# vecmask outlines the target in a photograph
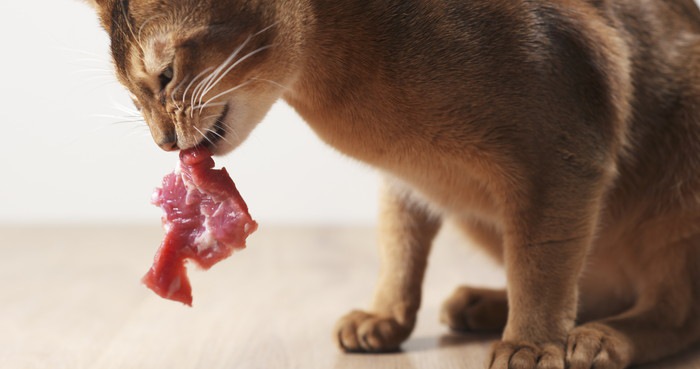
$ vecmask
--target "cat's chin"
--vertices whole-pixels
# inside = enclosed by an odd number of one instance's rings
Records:
[[[240,95],[227,101],[227,105],[228,111],[216,123],[221,125],[220,131],[216,131],[221,134],[209,149],[215,156],[219,156],[227,154],[238,148],[250,135],[257,125],[261,122],[272,106],[280,97],[278,93],[259,94],[254,97],[241,93]]]
[[[216,156],[226,155],[239,147],[250,135],[254,129],[263,119],[274,103],[280,97],[278,92],[273,92],[265,94],[261,93],[251,96],[241,91],[236,95],[223,102],[225,107],[220,111],[219,116],[214,124],[208,127],[201,127],[197,130],[199,134],[206,133],[201,138],[194,146],[202,146],[206,147]]]
[[[216,125],[212,128],[216,133],[209,139],[202,143],[209,148],[213,155],[218,156],[228,154],[240,146],[247,138],[258,123],[259,119],[252,119],[239,109],[234,114],[234,109],[230,109],[224,117],[218,121]]]

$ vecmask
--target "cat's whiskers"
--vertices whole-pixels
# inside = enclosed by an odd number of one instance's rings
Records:
[[[214,144],[214,142],[210,139],[198,128],[194,125],[193,124],[193,128],[198,132],[199,132],[202,137],[213,146]]]
[[[176,108],[177,110],[181,111],[182,107],[178,104],[175,98],[175,96],[177,92],[189,78],[188,74],[171,92],[170,96],[172,103]]]
[[[200,105],[204,96],[220,83],[223,78],[242,62],[254,55],[267,49],[272,47],[272,45],[268,45],[259,48],[250,52],[239,59],[228,68],[216,81],[201,94],[200,99]]]
[[[272,47],[272,45],[268,45],[266,46],[260,47],[250,52],[239,59],[228,68],[224,74],[223,74],[205,91],[200,98],[200,104],[203,97],[212,89],[218,85],[221,80],[237,66],[244,61],[254,55],[258,53],[268,49]],[[244,83],[245,86],[249,81],[249,80]],[[201,108],[200,109],[200,115],[201,113]],[[218,97],[219,95],[215,96]],[[206,104],[203,105],[206,106]]]
[[[98,73],[103,76],[108,76],[106,75],[112,76],[113,71],[108,69],[94,68],[89,68],[85,69],[81,69],[73,71],[69,74],[73,75],[83,73]]]
[[[217,69],[216,72],[211,75],[208,79],[213,81],[214,78],[217,78],[213,83],[208,83],[206,87],[199,93],[198,103],[201,107],[204,96],[209,92],[242,60],[250,56],[250,54],[245,56],[235,63],[222,73],[223,68],[233,60],[237,55],[248,43],[251,40],[257,36],[276,26],[280,22],[276,22],[252,35],[247,37],[245,41],[238,47],[232,53]],[[253,54],[262,50],[258,49],[253,52]],[[219,78],[213,76],[218,74],[220,74]]]
[[[234,63],[208,88],[201,94],[200,99],[200,109],[199,114],[201,114],[203,108],[207,106],[209,102],[221,96],[223,93],[215,96],[214,98],[208,100],[207,103],[201,104],[201,102],[205,95],[212,89],[221,82],[225,76],[229,73],[238,65],[242,62],[256,54],[272,47],[274,45],[266,45],[250,52],[239,59]],[[248,84],[251,80],[247,80],[247,81],[239,85],[232,89],[227,90],[225,93],[231,92],[238,88]]]
[[[249,79],[253,80],[271,83],[272,84],[286,91],[290,89],[289,87],[281,84],[275,81],[268,79],[260,78],[256,77],[252,77]]]
[[[193,113],[194,109],[193,107],[197,98],[198,92],[201,87],[205,84],[206,84],[209,79],[212,78],[213,72],[206,77],[201,80],[193,90],[193,91],[190,97],[190,118],[193,118]]]
[[[102,79],[93,78],[89,79],[86,79],[81,82],[87,82],[84,84],[86,88],[88,88],[87,83],[90,82],[101,82],[88,87],[90,88],[86,90],[86,91],[90,93],[101,90],[105,87],[119,84],[118,82],[112,79],[108,79],[104,78]]]
[[[248,43],[252,38],[252,36],[248,36],[244,42],[240,45],[230,54],[228,58],[224,60],[210,77],[206,85],[202,89],[199,94],[198,99],[198,104],[201,104],[203,96],[212,88],[212,81],[216,80],[217,82],[214,82],[214,85],[225,75],[230,71],[230,68],[221,74],[223,70],[229,66],[240,52]]]
[[[144,119],[140,114],[115,115],[103,114],[93,114],[90,116],[97,118],[102,118],[111,120],[107,122],[98,129],[103,129],[110,126],[128,127],[133,130],[144,129],[142,128],[148,129]]]
[[[137,110],[132,108],[130,108],[115,101],[111,102],[113,103],[114,108],[124,113],[134,116],[139,116],[143,115]]]
[[[99,60],[100,62],[104,62],[103,55],[102,55],[92,52],[84,50],[76,49],[65,47],[61,46],[63,47],[57,47],[57,49],[65,51],[67,51],[84,54],[84,55],[91,56],[97,58],[93,60]]]
[[[218,137],[222,140],[231,145],[233,145],[233,143],[222,135],[217,132],[216,131],[209,128],[205,130],[208,132],[209,132]]]
[[[202,103],[207,93],[208,93],[221,82],[222,79],[227,75],[241,62],[255,54],[271,47],[271,45],[262,47],[251,52],[239,59],[235,63],[231,64],[236,57],[253,38],[276,26],[279,22],[274,23],[252,35],[249,36],[211,73],[198,84],[193,91],[190,103],[190,118],[193,118],[195,106],[195,100],[198,102],[196,106],[200,108],[199,115],[201,115],[203,109],[209,101]]]
[[[247,85],[253,81],[249,80],[248,80],[238,85],[220,93],[209,99],[203,104],[199,108],[199,114],[201,114],[202,110],[207,107],[213,102],[219,98],[220,98],[241,88]]]
[[[81,57],[83,58],[77,58],[73,60],[76,62],[81,62],[98,63],[103,65],[107,62],[103,59],[93,58]]]
[[[207,106],[208,107],[224,106],[228,104],[225,102],[221,102],[219,103],[214,103]],[[201,108],[205,105],[196,105],[191,108],[194,109],[192,110]],[[199,115],[201,115],[201,110],[200,113]]]
[[[255,37],[271,29],[279,24],[279,21],[277,21],[271,24],[271,25],[264,28],[253,35],[252,37]]]
[[[139,119],[143,120],[141,115],[131,115],[121,116],[105,114],[94,114],[90,116],[92,117],[99,118],[120,119],[133,119],[135,120]]]
[[[230,132],[235,136],[236,140],[241,141],[239,134],[236,131],[235,127],[233,126],[227,126],[227,128],[229,128],[227,132]]]
[[[196,81],[207,73],[209,73],[211,69],[214,69],[212,67],[208,67],[202,71],[196,76],[192,79],[183,93],[182,98],[182,106],[184,107],[186,104],[186,97],[189,90],[191,88],[195,81]]]
[[[220,117],[221,114],[213,114],[200,119],[200,122],[204,123],[207,120],[212,118],[216,118]]]
[[[110,123],[108,124],[115,125],[134,124],[142,125],[140,124],[143,123],[143,120],[125,120],[123,121],[108,122]]]
[[[102,87],[110,84],[114,84],[119,83],[112,76],[102,75],[97,75],[79,79],[82,82],[106,82],[98,85],[94,87]]]
[[[203,95],[203,91],[205,91],[210,84],[210,82],[216,78],[222,71],[225,68],[232,62],[238,54],[245,46],[250,39],[250,36],[245,41],[234,50],[212,73],[200,83],[198,85],[193,92],[191,100],[191,106],[195,105],[195,99],[200,106]],[[190,109],[190,117],[192,118],[194,109]]]
[[[131,20],[128,16],[127,10],[123,5],[121,9],[124,19],[132,38],[141,51],[141,58],[142,60],[145,55],[145,49],[142,44],[140,39],[135,34],[133,29]]]

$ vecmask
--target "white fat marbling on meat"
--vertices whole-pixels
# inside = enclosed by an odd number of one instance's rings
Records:
[[[223,211],[220,203],[215,212],[211,216],[207,216],[203,208],[200,208],[200,213],[204,215],[205,219],[203,223],[204,227],[203,231],[195,240],[195,245],[199,253],[209,250],[213,248],[218,247],[218,241],[214,237],[211,231],[211,227],[209,223],[210,218],[216,216],[217,212]]]
[[[203,252],[211,249],[217,247],[218,243],[217,242],[210,231],[208,224],[208,216],[204,223],[204,228],[203,232],[196,237],[194,241],[195,246],[199,254]]]
[[[181,285],[181,280],[179,276],[175,278],[174,278],[169,287],[168,292],[168,297],[169,297],[175,294],[180,289]]]

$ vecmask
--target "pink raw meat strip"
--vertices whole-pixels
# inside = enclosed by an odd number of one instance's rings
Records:
[[[234,250],[246,248],[245,239],[259,227],[251,217],[245,203],[225,169],[214,169],[214,161],[209,150],[203,147],[180,151],[180,163],[177,169],[163,178],[162,188],[156,188],[151,202],[165,211],[162,218],[163,226],[166,232],[165,237],[154,259],[154,263],[142,280],[145,285],[162,297],[184,303],[191,306],[192,302],[191,287],[186,273],[185,259],[191,260],[204,269],[208,269],[218,262],[230,256]]]

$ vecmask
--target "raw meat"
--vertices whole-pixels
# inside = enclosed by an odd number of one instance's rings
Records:
[[[184,303],[191,306],[192,302],[191,288],[185,267],[185,259],[191,260],[204,269],[208,269],[216,263],[229,256],[236,250],[245,248],[247,237],[257,229],[257,223],[251,218],[246,205],[225,169],[214,169],[214,161],[209,150],[203,147],[180,151],[180,162],[176,170],[163,178],[162,188],[156,188],[151,203],[162,208],[164,212],[162,219],[163,226],[166,232],[165,237],[154,259],[154,263],[142,280],[145,285],[162,297]]]

